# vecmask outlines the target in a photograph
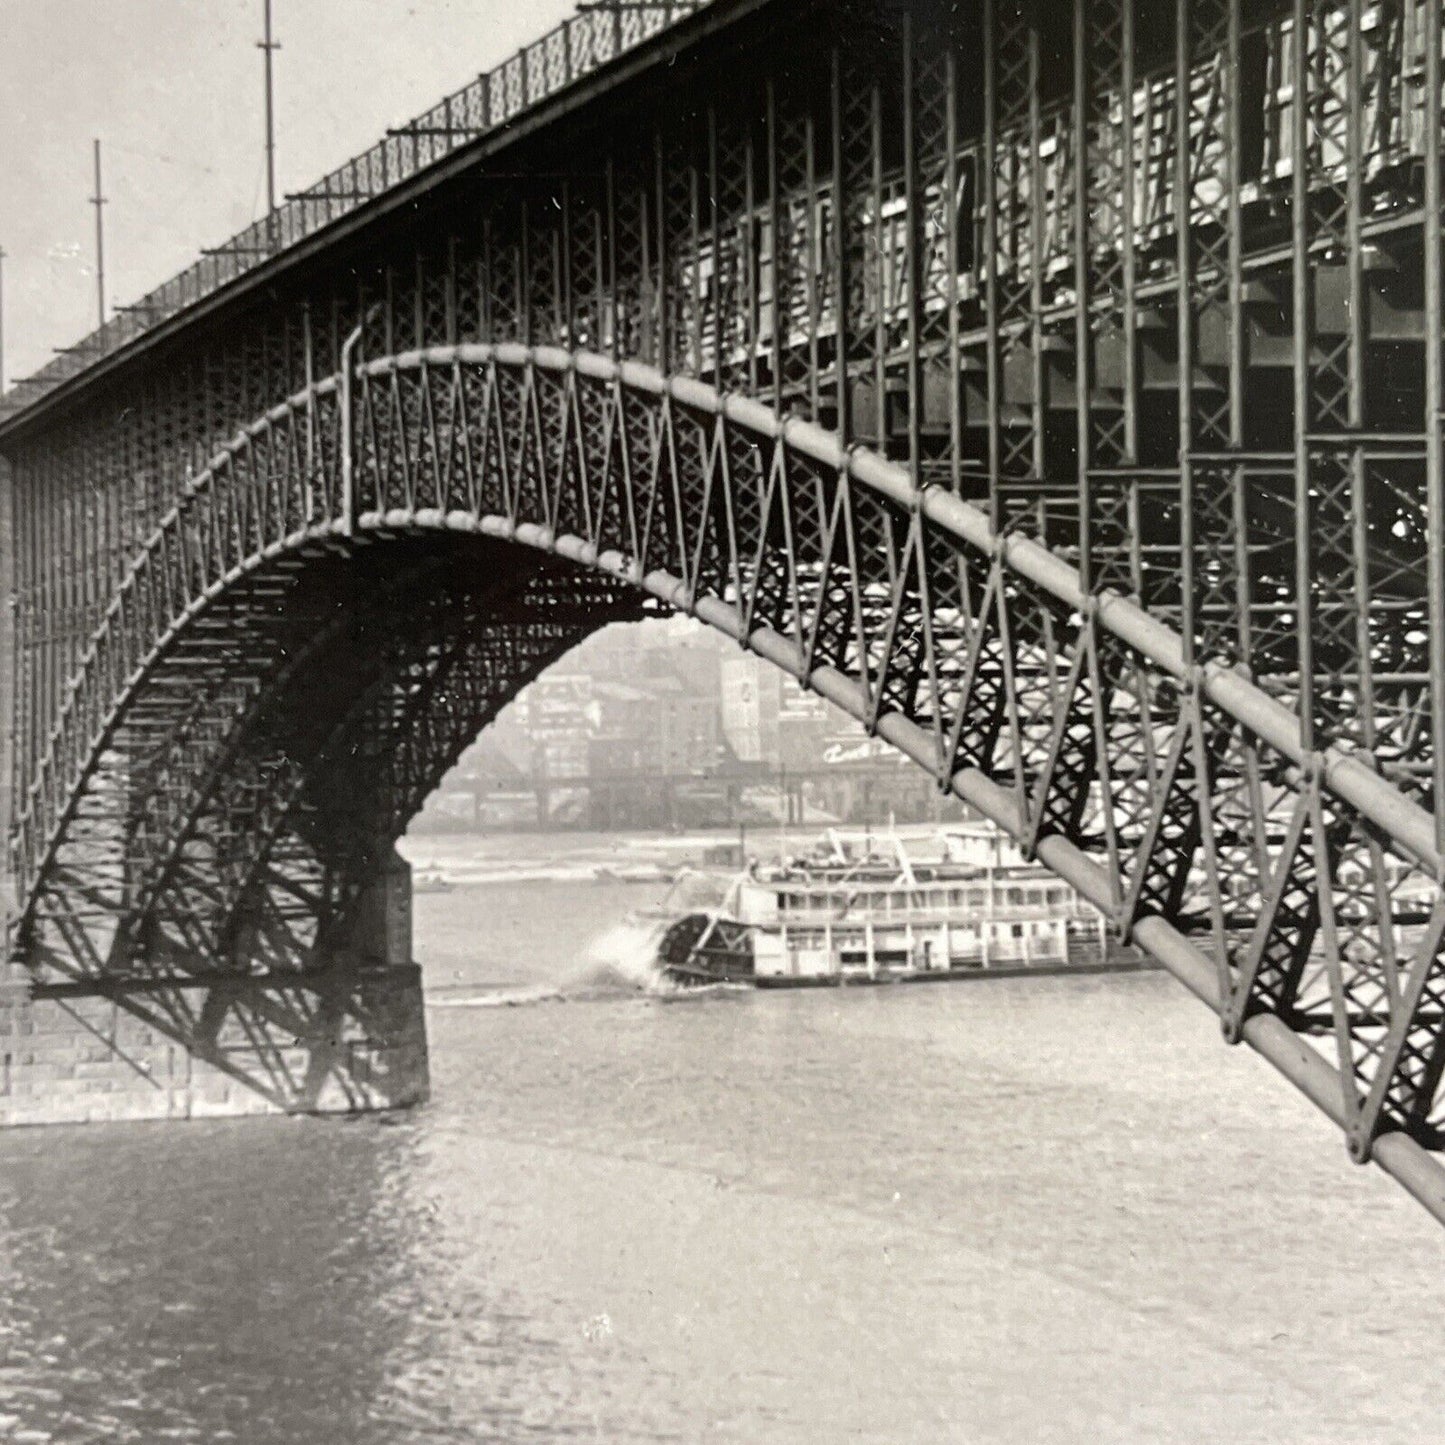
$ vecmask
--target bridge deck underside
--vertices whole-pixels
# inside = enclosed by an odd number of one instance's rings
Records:
[[[602,98],[427,196],[412,218],[353,235],[226,321],[140,355],[48,420],[42,409],[7,426],[19,530],[15,847],[28,961],[77,971],[254,958],[257,889],[313,952],[345,915],[347,892],[510,688],[639,589],[715,622],[829,693],[1092,888],[1123,932],[1194,939],[1231,1037],[1304,1039],[1307,1086],[1364,1158],[1387,1137],[1440,1146],[1445,983],[1440,821],[1445,809],[1445,493],[1441,441],[1440,1],[999,0],[950,18],[941,6],[739,4],[737,26],[623,96]]]
[[[524,685],[585,635],[608,622],[639,615],[626,589],[476,538],[462,550],[418,538],[380,549],[369,539],[326,538],[260,559],[187,616],[144,661],[93,745],[85,785],[73,794],[26,914],[30,964],[55,977],[180,975],[230,968],[279,970],[327,966],[331,952],[346,949],[350,910],[414,812],[472,739]]]

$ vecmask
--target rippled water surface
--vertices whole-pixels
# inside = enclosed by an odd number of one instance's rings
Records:
[[[432,978],[433,1105],[404,1118],[96,1127],[0,1135],[0,1441],[225,1441],[355,1445],[467,1440],[1017,1442],[1417,1441],[1436,1436],[1444,1419],[1445,1237],[1379,1174],[1347,1165],[1337,1137],[1264,1064],[1221,1046],[1211,1018],[1163,976],[975,983],[950,987],[653,999],[586,967],[586,939],[656,886],[534,881],[479,884],[418,898],[419,946]]]

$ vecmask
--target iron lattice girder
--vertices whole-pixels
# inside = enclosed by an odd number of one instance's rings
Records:
[[[666,106],[606,141],[579,143],[575,182],[552,171],[567,141],[543,142],[545,185],[515,170],[441,211],[305,293],[289,294],[173,363],[135,366],[126,384],[21,460],[41,486],[37,564],[20,588],[25,680],[17,720],[17,790],[31,783],[64,687],[124,565],[219,436],[334,362],[349,325],[361,321],[364,352],[383,354],[466,338],[586,345],[706,374],[909,459],[917,475],[989,496],[992,514],[1078,554],[1086,580],[1125,588],[1192,639],[1215,624],[1214,598],[1253,592],[1236,621],[1240,660],[1292,699],[1302,665],[1323,675],[1303,684],[1305,721],[1333,741],[1357,693],[1370,699],[1352,742],[1416,770],[1443,702],[1428,696],[1427,607],[1396,596],[1399,580],[1427,568],[1425,496],[1439,487],[1437,387],[1424,378],[1437,334],[1413,294],[1430,277],[1431,219],[1418,202],[1439,96],[1411,82],[1439,13],[1423,0],[1392,0],[1350,39],[1350,0],[1244,7],[1241,0],[1192,0],[1178,7],[1175,55],[1136,0],[1010,0],[949,27],[926,5],[891,7],[779,75],[765,65],[681,120]],[[1373,456],[1353,419],[1346,439],[1317,433],[1345,404],[1302,392],[1307,435],[1297,439],[1278,381],[1313,376],[1327,358],[1357,411],[1365,375],[1388,370],[1405,397],[1423,380],[1423,414],[1390,424],[1414,435],[1412,458]],[[1245,516],[1227,519],[1193,474],[1208,449],[1230,447]],[[1244,443],[1268,418],[1273,407],[1268,465],[1255,466]],[[54,535],[90,531],[80,565],[52,550]],[[1282,81],[1301,42],[1313,62],[1293,97]],[[1375,314],[1412,335],[1371,341],[1360,319]],[[104,499],[100,524],[78,500],[82,481]],[[1344,184],[1348,161],[1361,161],[1370,185]],[[1350,473],[1352,510],[1330,476]],[[1073,92],[1060,82],[1073,35]],[[341,438],[321,430],[313,446],[334,452]],[[259,466],[295,465],[261,447]],[[1317,537],[1318,556],[1297,545],[1302,529]]]
[[[88,946],[72,963],[101,974],[214,971],[236,966],[240,920],[275,908],[261,896],[278,886],[304,902],[290,952],[275,949],[282,968],[306,968],[347,925],[349,907],[416,810],[465,747],[515,692],[581,637],[611,620],[638,615],[631,590],[544,559],[476,541],[462,555],[417,538],[409,543],[315,562],[315,585],[295,585],[286,609],[268,609],[262,628],[231,600],[226,630],[251,635],[250,657],[233,650],[203,674],[187,668],[150,729],[145,767],[127,747],[136,715],[188,659],[182,633],[148,665],[146,686],[111,729],[108,754],[123,753],[124,806],[99,813],[80,805],[31,915],[41,925],[68,909],[67,899],[84,892]],[[114,796],[114,769],[102,765],[93,792]],[[65,968],[43,940],[31,951]]]
[[[385,549],[384,556],[349,560],[353,586],[322,588],[327,625],[313,628],[303,645],[290,640],[278,646],[265,687],[255,689],[246,711],[223,718],[217,745],[182,802],[180,827],[165,835],[166,851],[152,872],[152,898],[189,837],[211,838],[256,805],[248,793],[273,805],[288,776],[300,784],[310,778],[318,752],[345,761],[361,747],[350,711],[361,698],[410,697],[422,688],[420,680],[407,674],[429,666],[459,636],[473,636],[479,644],[506,634],[506,629],[592,625],[611,599],[594,595],[580,605],[563,578],[520,567],[497,567],[495,556],[482,555],[466,568],[424,546],[409,558],[404,548]],[[492,680],[505,686],[521,673],[515,665],[491,668]],[[134,903],[138,913],[147,911],[144,890]]]
[[[1437,867],[1432,820],[1354,754],[1302,749],[1295,715],[1225,664],[1187,665],[1179,638],[1119,594],[1086,595],[1075,570],[1032,539],[995,534],[983,514],[942,487],[916,489],[903,468],[701,383],[591,355],[504,345],[439,348],[365,363],[345,386],[331,378],[279,407],[194,480],[135,565],[77,677],[44,775],[23,816],[29,905],[66,888],[59,861],[126,709],[144,706],[155,659],[267,560],[299,555],[330,540],[376,549],[426,537],[508,540],[637,588],[736,637],[862,720],[1027,845],[1178,974],[1343,1126],[1359,1154],[1371,1153],[1436,1212],[1445,1211],[1434,1161],[1441,1026]],[[257,439],[322,426],[345,393],[355,453],[331,456],[325,473],[247,465]],[[1260,918],[1255,954],[1292,957],[1288,995],[1256,986],[1263,976],[1231,923],[1252,906],[1221,860],[1260,838],[1253,888],[1280,901]],[[1374,901],[1342,862],[1341,841],[1352,832],[1389,856],[1431,925],[1422,928],[1393,897]],[[128,647],[134,685],[111,698],[114,649]],[[215,525],[239,509],[268,523],[250,532]],[[1241,792],[1245,738],[1263,782]],[[148,650],[130,628],[141,614],[151,630]],[[1328,1054],[1307,1040],[1321,1030],[1333,1046]],[[1341,947],[1341,919],[1353,923],[1351,947]],[[1182,931],[1205,929],[1207,952]]]

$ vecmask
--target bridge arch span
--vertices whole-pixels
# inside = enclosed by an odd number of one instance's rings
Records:
[[[628,361],[555,349],[476,343],[369,359],[272,407],[197,473],[130,569],[75,675],[18,821],[16,862],[27,936],[49,935],[48,955],[103,972],[119,939],[142,954],[170,896],[174,931],[203,895],[215,904],[211,937],[254,950],[258,893],[298,906],[311,940],[347,907],[328,848],[342,831],[356,844],[339,873],[360,882],[461,748],[520,685],[598,624],[638,613],[638,596],[693,614],[778,665],[888,740],[1067,879],[1221,1014],[1226,1033],[1265,1054],[1344,1130],[1355,1158],[1374,1158],[1445,1219],[1445,1179],[1428,1151],[1440,1143],[1445,910],[1431,898],[1441,867],[1432,818],[1356,754],[1302,749],[1296,715],[1223,661],[1196,660],[1164,622],[1115,592],[1086,593],[1069,558],[997,528],[983,510],[942,487],[917,488],[907,470],[809,424]],[[1362,899],[1346,862],[1362,842],[1394,859],[1395,896]],[[229,854],[214,833],[250,795],[249,832]],[[75,920],[108,915],[106,942],[77,958]],[[369,759],[364,803],[338,759]],[[1365,932],[1388,945],[1367,955],[1349,942]],[[307,736],[282,735],[282,717],[309,723]]]

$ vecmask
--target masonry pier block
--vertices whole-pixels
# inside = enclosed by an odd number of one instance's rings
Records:
[[[176,1119],[282,1113],[355,1113],[414,1106],[429,1097],[429,1071],[421,973],[411,960],[410,871],[393,852],[356,910],[348,941],[302,969],[77,980],[40,979],[29,968],[11,967],[0,975],[0,1126],[148,1119]]]

